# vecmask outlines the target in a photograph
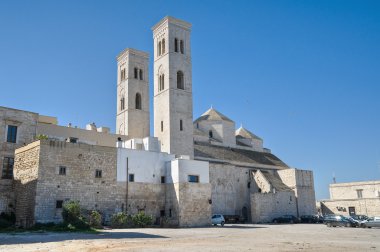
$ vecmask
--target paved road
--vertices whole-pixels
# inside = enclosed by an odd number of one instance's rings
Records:
[[[268,225],[247,225],[227,225],[223,227],[219,227],[179,229],[124,229],[106,230],[98,234],[58,233],[27,233],[12,235],[0,234],[0,251],[82,251],[159,251],[346,251],[380,251],[380,229],[344,228],[329,228],[322,224]]]

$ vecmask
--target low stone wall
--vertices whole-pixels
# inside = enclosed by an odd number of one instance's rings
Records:
[[[297,205],[295,196],[294,192],[278,192],[274,193],[251,193],[251,217],[253,223],[260,223],[271,222],[275,218],[284,215],[292,215],[297,216]]]

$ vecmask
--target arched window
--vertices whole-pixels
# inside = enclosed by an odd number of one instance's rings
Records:
[[[184,89],[184,76],[182,71],[178,71],[177,74],[177,88],[180,89]]]
[[[183,131],[183,122],[181,118],[180,123],[180,131]]]
[[[158,56],[162,55],[161,54],[161,40],[158,44]]]
[[[213,138],[213,134],[212,130],[209,130],[209,138]]]
[[[178,52],[178,40],[176,37],[174,40],[174,51],[177,52]]]
[[[120,110],[124,110],[125,108],[125,99],[123,96],[120,101]]]
[[[137,79],[138,79],[138,70],[135,66],[134,71],[134,78]]]
[[[183,55],[184,53],[184,41],[182,40],[180,40],[180,50]]]
[[[142,69],[139,69],[139,76],[140,80],[143,80],[143,73]]]
[[[165,54],[165,39],[162,39],[162,54]]]
[[[164,89],[164,74],[163,74],[159,76],[159,91],[165,90]]]
[[[136,94],[135,103],[135,108],[141,110],[141,94],[139,93]]]

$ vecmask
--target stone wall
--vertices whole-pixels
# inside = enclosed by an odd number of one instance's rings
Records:
[[[330,184],[330,199],[332,200],[349,199],[357,199],[358,197],[358,190],[361,190],[362,198],[376,198],[380,199],[380,181],[365,181],[361,182],[343,183]]]
[[[17,149],[15,158],[14,175],[14,179],[16,202],[16,207],[15,211],[16,217],[16,225],[24,227],[29,227],[33,225],[35,221],[34,214],[35,214],[36,194],[40,160],[39,158],[40,152],[40,142],[38,141],[24,147]]]
[[[274,218],[279,217],[283,215],[292,215],[297,216],[297,209],[295,196],[294,192],[278,192],[274,193],[251,193],[251,217],[253,223],[260,223],[271,222]]]
[[[250,211],[250,193],[258,190],[250,180],[250,174],[251,169],[239,167],[233,165],[210,163],[210,182],[212,186],[212,214],[235,215],[242,215],[244,206],[249,214]],[[247,218],[250,222],[250,217],[248,214]]]
[[[278,170],[277,172],[283,182],[293,190],[297,199],[297,206],[298,216],[307,215],[312,215],[316,214],[315,198],[314,181],[313,176],[313,172],[308,170],[288,169],[284,169],[282,170]]]
[[[3,107],[0,106],[0,173],[0,212],[11,212],[15,211],[14,192],[12,179],[8,178],[3,178],[2,173],[4,158],[9,157],[14,158],[15,153],[15,149],[24,146],[24,145],[33,141],[36,134],[36,127],[38,119],[38,114],[30,112],[14,109]],[[17,126],[17,138],[16,143],[7,143],[7,126],[9,125]]]
[[[206,226],[211,224],[211,185],[208,183],[179,183],[176,187],[179,192],[175,194],[179,195],[178,203],[179,209],[179,226],[183,227]]]
[[[343,215],[347,216],[350,215],[349,210],[350,206],[355,208],[355,214],[358,215],[376,216],[380,216],[380,199],[366,199],[362,199],[342,200],[335,200],[321,201],[321,208],[322,214],[334,214]]]

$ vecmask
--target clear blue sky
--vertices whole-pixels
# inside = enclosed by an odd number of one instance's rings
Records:
[[[0,105],[37,112],[46,115],[57,116],[60,124],[65,125],[70,122],[81,127],[90,122],[115,128],[116,100],[116,55],[128,46],[149,52],[152,58],[153,47],[151,27],[163,17],[169,15],[185,20],[193,24],[192,39],[194,118],[200,115],[212,105],[218,110],[237,122],[237,128],[240,123],[264,139],[264,145],[290,166],[314,171],[316,193],[317,199],[328,198],[328,187],[334,172],[338,182],[343,182],[380,179],[380,1],[158,1],[32,1],[2,0],[0,4]]]

